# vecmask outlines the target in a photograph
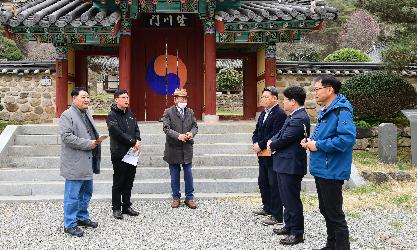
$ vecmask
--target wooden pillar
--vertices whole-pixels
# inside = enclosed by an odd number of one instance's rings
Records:
[[[56,47],[56,87],[55,85],[56,97],[55,101],[56,103],[56,117],[59,118],[63,112],[67,109],[68,103],[68,98],[67,100],[68,92],[68,70],[67,51],[67,47]]]
[[[131,83],[132,75],[131,77],[132,57],[132,49],[131,28],[130,21],[126,19],[127,20],[122,20],[122,28],[120,33],[119,50],[119,89],[126,89],[131,96],[130,89],[131,91]]]
[[[273,44],[267,44],[265,48],[265,86],[275,86],[276,84],[277,77],[276,68],[276,54],[275,56],[276,50],[276,46],[273,42]]]
[[[75,58],[75,52],[74,48],[70,47],[69,47],[67,51],[67,56],[68,78],[68,82],[67,89],[68,87],[67,96],[67,104],[70,105],[71,105],[72,101],[71,93],[72,91],[75,87],[75,73],[76,69]]]
[[[88,85],[88,72],[87,57],[78,52],[76,52],[75,63],[75,87],[82,87],[86,89],[87,89]]]
[[[215,24],[213,19],[205,19],[204,50],[204,63],[205,67],[204,78],[205,78],[204,85],[204,121],[216,121],[220,119],[216,114],[216,41]]]

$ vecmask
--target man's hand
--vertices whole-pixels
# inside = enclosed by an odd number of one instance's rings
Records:
[[[187,135],[185,134],[181,134],[178,136],[178,140],[185,142],[187,141]]]
[[[139,141],[137,141],[134,147],[134,150],[139,153],[141,150],[141,145]]]
[[[91,149],[95,149],[97,146],[97,145],[101,144],[96,140],[92,140],[92,142]]]
[[[189,140],[193,139],[193,134],[191,132],[187,132],[186,135],[187,140]]]
[[[308,138],[306,139],[302,139],[302,142],[301,140],[300,144],[303,148],[308,149],[313,152],[318,150],[316,146],[316,141],[312,140]]]
[[[313,152],[318,150],[316,146],[316,141],[311,140],[307,143],[307,146],[311,152],[312,150]]]
[[[253,146],[253,150],[255,153],[259,153],[261,150],[258,144],[259,143],[254,143]]]

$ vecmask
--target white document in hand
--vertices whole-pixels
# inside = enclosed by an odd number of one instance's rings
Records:
[[[140,152],[135,151],[133,147],[131,148],[130,148],[126,155],[123,157],[122,161],[131,165],[136,166],[137,166],[139,158]]]

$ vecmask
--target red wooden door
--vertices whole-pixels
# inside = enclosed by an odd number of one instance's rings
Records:
[[[197,119],[201,119],[203,102],[203,29],[202,24],[197,16],[193,20],[193,24],[191,28],[144,28],[142,19],[137,20],[133,24],[132,34],[133,44],[132,82],[131,93],[132,98],[131,105],[133,111],[139,120],[155,121],[161,118],[165,108],[173,105],[173,99],[172,95],[167,95],[156,90],[147,80],[147,70],[149,70],[150,64],[154,66],[154,61],[163,58],[165,64],[165,49],[167,42],[167,51],[171,61],[170,68],[176,63],[175,58],[178,51],[178,58],[184,63],[187,72],[187,79],[184,86],[187,90],[189,97],[188,104],[194,111]]]

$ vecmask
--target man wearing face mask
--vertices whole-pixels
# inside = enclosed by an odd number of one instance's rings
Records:
[[[169,165],[171,180],[172,197],[171,208],[178,208],[180,205],[180,200],[181,196],[180,191],[180,165],[182,165],[184,173],[185,191],[185,205],[194,210],[197,206],[194,200],[193,176],[192,175],[193,141],[194,136],[197,134],[198,130],[196,119],[193,110],[187,107],[187,93],[185,89],[176,89],[173,95],[174,97],[174,105],[164,111],[163,118],[163,130],[166,135],[166,139],[164,155],[164,159]]]
[[[137,216],[140,214],[132,208],[130,198],[137,167],[122,161],[123,158],[132,146],[136,152],[141,150],[141,139],[138,125],[133,113],[129,109],[129,96],[127,90],[122,89],[118,89],[114,94],[115,103],[111,105],[111,110],[108,115],[106,120],[110,138],[110,143],[111,159],[113,166],[114,173],[113,175],[112,198],[112,203],[113,217],[117,219],[124,219],[122,214],[126,214],[129,216]]]

